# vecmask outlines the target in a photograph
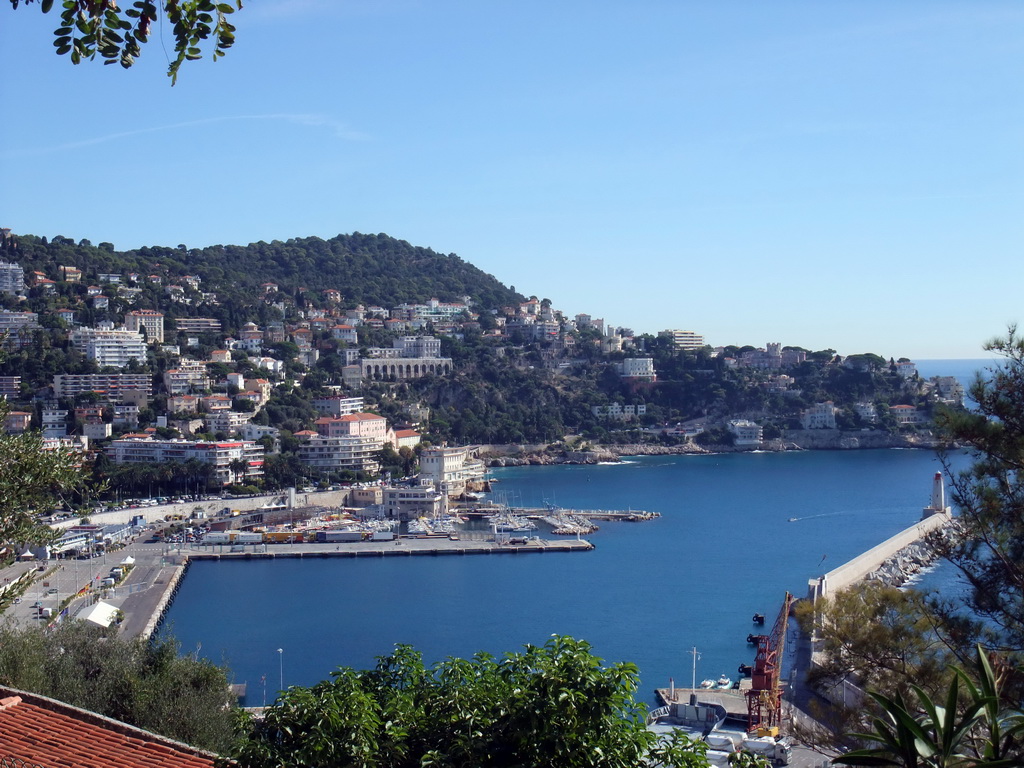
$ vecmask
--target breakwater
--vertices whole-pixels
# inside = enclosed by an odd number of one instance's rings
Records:
[[[867,578],[880,579],[894,584],[902,576],[901,584],[927,562],[926,550],[922,542],[927,535],[948,525],[951,520],[949,514],[939,513],[929,516],[905,529],[838,567],[808,582],[808,598],[813,602],[845,589]]]

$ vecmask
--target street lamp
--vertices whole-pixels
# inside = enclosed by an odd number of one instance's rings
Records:
[[[279,655],[280,684],[280,690],[284,692],[283,673],[283,649],[278,647],[277,651]]]

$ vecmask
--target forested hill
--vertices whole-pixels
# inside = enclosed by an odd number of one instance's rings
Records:
[[[165,275],[199,275],[207,286],[227,296],[234,292],[253,295],[263,283],[277,283],[282,291],[336,289],[341,291],[347,304],[392,306],[403,303],[421,303],[433,298],[450,302],[468,295],[479,307],[492,308],[518,304],[524,298],[491,276],[454,254],[443,254],[382,234],[355,233],[326,239],[312,237],[239,245],[214,245],[203,248],[171,247],[148,247],[118,253],[110,242],[94,246],[86,240],[77,242],[62,236],[47,238],[19,234],[17,251],[0,254],[9,261],[17,261],[25,269],[52,272],[60,266],[76,266],[88,274],[137,272],[150,275],[156,263]]]

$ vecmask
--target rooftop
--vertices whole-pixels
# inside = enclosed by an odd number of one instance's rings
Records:
[[[26,763],[47,766],[67,765],[82,768],[212,768],[215,764],[215,755],[126,724],[49,698],[0,686],[0,756],[10,756]]]

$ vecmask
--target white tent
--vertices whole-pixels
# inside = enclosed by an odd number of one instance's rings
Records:
[[[82,620],[89,621],[104,627],[109,627],[113,622],[118,612],[118,608],[108,603],[99,601],[79,614]]]

